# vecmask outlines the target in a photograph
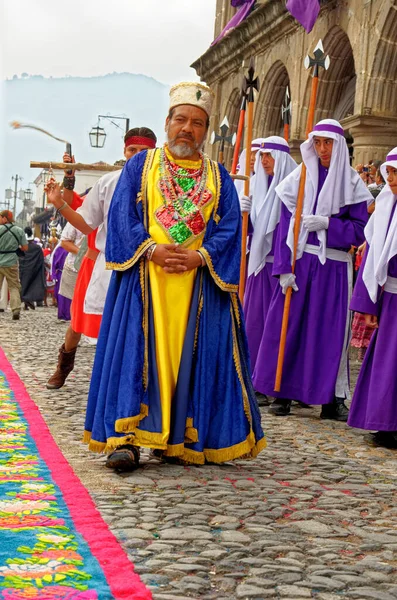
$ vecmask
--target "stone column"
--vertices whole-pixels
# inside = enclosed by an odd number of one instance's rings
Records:
[[[365,164],[371,159],[384,160],[387,154],[393,147],[397,146],[397,117],[387,117],[367,115],[357,115],[347,118],[342,121],[343,128],[349,131],[354,140],[353,146],[354,148],[353,165],[361,164]]]
[[[294,160],[299,164],[302,162],[302,158],[301,154],[300,149],[301,144],[304,142],[304,139],[299,139],[296,138],[289,140],[289,143],[291,155]]]

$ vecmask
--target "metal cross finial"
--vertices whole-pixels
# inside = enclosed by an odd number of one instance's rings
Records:
[[[247,76],[245,78],[246,94],[249,102],[254,102],[254,90],[259,91],[259,78],[255,76],[255,71],[254,60],[252,57],[250,63]]]
[[[284,105],[283,105],[281,110],[283,123],[285,125],[289,125],[291,120],[291,103],[289,89],[288,85],[287,85],[285,94]]]
[[[314,67],[313,73],[313,77],[318,77],[320,67],[325,68],[323,69],[328,70],[330,63],[330,57],[325,55],[323,45],[320,39],[314,51],[314,58],[307,55],[304,62],[304,65],[306,69]]]
[[[229,128],[229,123],[226,115],[220,126],[220,135],[214,131],[211,136],[210,143],[213,144],[220,141],[219,154],[219,162],[223,163],[223,155],[224,151],[225,143],[229,143],[234,145],[236,138],[236,134],[227,135]]]

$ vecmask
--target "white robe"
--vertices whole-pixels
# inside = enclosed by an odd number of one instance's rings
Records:
[[[82,206],[76,211],[82,215],[88,226],[94,230],[98,228],[98,232],[96,238],[96,247],[100,253],[97,258],[84,301],[84,312],[88,314],[102,314],[104,307],[108,288],[112,272],[105,269],[105,251],[106,245],[108,212],[114,192],[122,171],[123,170],[108,173],[99,179],[95,184],[86,197]]]

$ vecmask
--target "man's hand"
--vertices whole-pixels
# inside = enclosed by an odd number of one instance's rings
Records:
[[[60,186],[54,178],[51,178],[47,183],[44,188],[45,193],[47,194],[47,201],[51,204],[57,209],[63,204],[63,200]]]
[[[282,292],[285,296],[288,288],[291,287],[293,291],[297,292],[299,289],[296,283],[296,277],[293,273],[290,273],[286,274],[281,274],[279,278],[279,283],[282,289]]]
[[[329,219],[328,217],[313,215],[303,215],[302,221],[305,228],[310,232],[314,232],[326,229],[328,229],[329,223]]]
[[[73,155],[72,157],[67,153],[65,152],[63,156],[63,162],[66,163],[75,163],[75,158]],[[70,176],[68,177],[74,176],[75,171],[71,170],[65,170],[64,172],[66,176]]]
[[[176,244],[158,244],[150,259],[156,264],[162,267],[165,272],[170,273],[183,273],[192,270],[201,266],[201,257],[197,251],[188,250]]]
[[[357,254],[360,256],[364,256],[366,248],[366,242],[365,242],[357,248]]]
[[[252,198],[248,197],[250,196],[243,195],[240,199],[240,209],[242,213],[245,212],[249,213],[251,212],[252,204]]]
[[[378,327],[378,319],[376,315],[366,314],[364,314],[365,320],[366,325],[370,328],[373,329],[377,329]]]

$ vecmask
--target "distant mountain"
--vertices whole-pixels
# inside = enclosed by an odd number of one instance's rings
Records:
[[[161,143],[164,138],[164,123],[167,112],[169,87],[147,76],[127,73],[114,73],[103,76],[86,78],[79,77],[45,78],[39,75],[35,76],[23,75],[6,81],[3,87],[4,93],[4,112],[2,116],[1,135],[2,142],[5,146],[5,158],[0,167],[0,202],[4,201],[4,189],[11,186],[11,177],[16,174],[23,176],[22,187],[26,188],[40,172],[29,168],[30,160],[45,161],[62,159],[64,145],[36,132],[25,129],[12,130],[8,124],[14,120],[36,125],[47,130],[56,136],[70,141],[77,161],[89,163],[103,161],[111,163],[122,157],[124,131],[116,128],[108,121],[102,118],[101,123],[107,134],[106,142],[103,149],[94,149],[90,147],[88,135],[92,127],[96,125],[99,113],[130,117],[130,126],[147,126],[154,130]],[[116,121],[123,129],[125,121]]]

